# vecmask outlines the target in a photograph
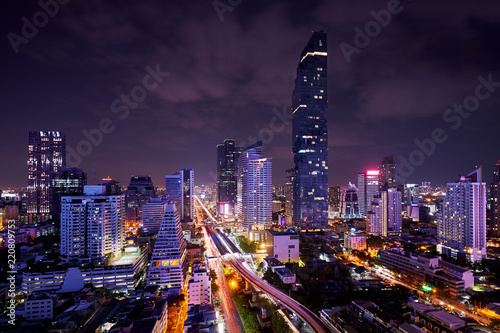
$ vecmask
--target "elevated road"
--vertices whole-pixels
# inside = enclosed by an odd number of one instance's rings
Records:
[[[326,333],[331,331],[314,313],[291,297],[287,295],[277,288],[264,281],[249,269],[236,257],[239,254],[233,254],[230,244],[217,233],[215,235],[224,246],[226,250],[226,255],[230,264],[243,278],[256,287],[272,297],[287,308],[295,313],[300,317],[313,329],[318,333]]]

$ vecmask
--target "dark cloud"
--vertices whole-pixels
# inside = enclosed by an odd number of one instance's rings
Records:
[[[109,175],[127,184],[130,174],[151,173],[156,184],[161,185],[163,175],[184,167],[194,167],[198,183],[212,182],[211,174],[215,169],[215,145],[227,137],[242,142],[258,136],[274,116],[273,109],[289,108],[296,68],[300,53],[312,30],[325,29],[329,38],[329,94],[330,182],[343,184],[355,180],[356,171],[376,165],[385,155],[407,156],[415,147],[413,140],[427,138],[435,127],[444,127],[450,138],[411,176],[410,181],[430,180],[443,183],[466,171],[476,164],[485,164],[487,175],[499,153],[487,143],[498,140],[497,122],[500,91],[494,94],[456,131],[450,130],[441,118],[445,110],[474,92],[478,76],[491,74],[500,82],[499,57],[500,9],[496,1],[401,1],[402,9],[359,54],[354,54],[349,65],[339,47],[341,41],[354,45],[354,27],[363,28],[373,18],[370,12],[386,9],[389,1],[276,1],[244,1],[220,20],[210,1],[168,2],[156,0],[140,1],[71,1],[60,8],[60,12],[15,54],[5,37],[2,58],[3,133],[5,140],[0,151],[3,160],[0,187],[26,185],[27,131],[60,129],[66,132],[69,146],[74,148],[84,137],[81,130],[96,128],[102,118],[111,118],[115,127],[80,165],[90,173],[96,161],[98,177]],[[171,74],[122,120],[111,109],[111,103],[142,83],[147,66],[156,67]],[[264,154],[273,158],[274,182],[283,184],[284,170],[292,166],[291,127],[289,123],[286,128],[274,134],[271,142],[266,144]],[[39,8],[36,1],[23,3],[11,0],[3,3],[2,33],[20,33],[23,15],[30,19]]]

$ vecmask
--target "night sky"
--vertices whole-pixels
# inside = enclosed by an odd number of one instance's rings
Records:
[[[330,185],[356,182],[357,171],[376,166],[387,155],[401,156],[407,160],[417,148],[414,141],[428,139],[437,127],[447,138],[408,176],[408,182],[432,181],[436,185],[448,182],[482,164],[487,182],[491,181],[493,165],[500,156],[499,142],[500,70],[500,4],[496,1],[403,1],[396,7],[394,1],[271,1],[231,0],[220,17],[211,1],[129,1],[65,0],[53,17],[37,14],[42,9],[36,1],[3,0],[1,4],[1,87],[2,129],[0,188],[26,186],[28,130],[60,130],[66,133],[68,147],[75,150],[85,137],[82,131],[98,128],[101,121],[115,130],[103,135],[102,141],[78,162],[93,183],[93,163],[97,165],[97,177],[111,176],[126,185],[132,174],[151,174],[155,186],[164,186],[163,176],[187,166],[195,169],[195,184],[213,184],[216,165],[216,145],[228,137],[249,144],[252,136],[264,138],[264,156],[273,158],[273,181],[283,185],[285,169],[292,167],[291,132],[290,109],[296,68],[301,52],[314,29],[328,32],[328,77],[329,177]],[[14,34],[23,38],[23,16],[31,24],[34,14],[40,25],[37,32],[17,45],[11,43]],[[394,12],[384,28],[370,22],[375,20],[371,12],[387,11],[388,5]],[[465,118],[447,109],[465,101],[478,108]],[[478,90],[484,100],[474,105],[478,76],[494,82]],[[364,31],[368,22],[370,42],[355,39],[355,26]],[[347,61],[339,45],[343,42],[358,48]],[[127,105],[120,96],[132,92],[141,100]],[[141,87],[147,74],[155,71],[158,81],[145,79],[150,91]],[[414,160],[421,162],[421,153],[413,153]]]

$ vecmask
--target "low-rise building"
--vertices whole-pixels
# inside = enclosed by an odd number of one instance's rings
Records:
[[[273,273],[276,269],[281,268],[285,268],[286,266],[281,262],[277,259],[273,257],[265,257],[263,261],[263,271],[265,272],[269,269],[271,269]]]
[[[366,239],[366,234],[361,233],[354,231],[356,230],[352,230],[349,232],[344,233],[344,247],[349,250],[359,250],[361,251],[366,250],[367,246]]]
[[[290,269],[286,268],[275,268],[274,271],[276,273],[283,283],[288,284],[295,284],[296,282],[296,276]]]
[[[297,262],[300,260],[299,253],[299,235],[291,229],[284,231],[276,231],[272,229],[268,229],[267,232],[266,243],[267,255],[273,257],[283,262]]]
[[[52,320],[53,316],[53,301],[51,297],[44,293],[35,294],[29,296],[27,300],[25,300],[25,316],[26,320],[31,321],[36,321],[48,319]]]
[[[192,277],[188,284],[188,306],[198,305],[202,305],[211,304],[211,277],[204,264],[200,262],[193,264],[193,272]]]

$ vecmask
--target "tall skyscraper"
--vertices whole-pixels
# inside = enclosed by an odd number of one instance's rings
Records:
[[[389,188],[397,188],[404,183],[403,182],[399,173],[399,167],[392,156],[386,156],[382,161],[379,166],[379,190],[385,190]]]
[[[338,208],[340,207],[341,195],[341,187],[337,185],[335,186],[333,186],[329,187],[329,206]]]
[[[367,214],[368,222],[368,232],[375,235],[380,235],[386,237],[394,235],[400,235],[402,231],[402,217],[401,213],[402,193],[393,188],[391,188],[386,190],[378,192],[371,200]]]
[[[226,139],[223,144],[217,144],[217,179],[216,183],[217,187],[217,205],[218,213],[222,215],[233,215],[236,213],[237,193],[237,166],[239,155],[241,152],[241,148],[236,146],[234,140],[230,139]]]
[[[89,259],[100,264],[109,254],[118,255],[124,246],[125,230],[125,202],[124,195],[107,195],[105,186],[99,185],[84,186],[84,196],[63,196],[61,200],[61,255],[65,261],[70,261],[74,259]]]
[[[127,226],[138,226],[141,222],[142,210],[142,206],[149,201],[149,199],[156,196],[156,192],[152,182],[151,176],[132,176],[128,187],[125,193],[126,221]]]
[[[461,176],[455,183],[448,183],[446,193],[442,207],[442,211],[438,220],[438,251],[452,257],[456,257],[460,254],[465,255],[468,260],[472,262],[486,258],[486,184],[482,182],[482,170],[480,168],[465,176]]]
[[[154,234],[158,233],[167,203],[164,198],[151,198],[149,202],[148,202],[142,206],[142,210],[143,232],[146,234]]]
[[[194,215],[193,195],[194,181],[194,172],[192,168],[187,169],[183,168],[179,172],[168,175],[165,176],[165,185],[166,183],[165,193],[167,201],[172,201],[175,203],[180,215],[182,222],[191,222]]]
[[[187,169],[183,168],[180,172],[182,184],[181,210],[181,222],[189,222],[193,221],[194,213],[194,194],[193,190],[194,186],[194,172],[192,168]]]
[[[495,166],[493,176],[493,181],[490,185],[490,219],[489,232],[491,236],[496,237],[500,237],[500,160],[498,160]]]
[[[165,175],[165,197],[167,201],[171,201],[175,203],[176,207],[179,212],[181,211],[182,186],[182,184],[180,172],[177,172],[170,175]]]
[[[360,218],[359,206],[358,201],[358,191],[355,185],[349,182],[349,185],[341,188],[340,216],[342,218]]]
[[[102,178],[100,182],[97,185],[105,186],[105,193],[108,195],[118,195],[123,194],[123,192],[119,181],[115,180],[108,176],[109,177]]]
[[[368,170],[363,172],[358,173],[358,196],[360,213],[361,217],[365,217],[369,208],[370,204],[377,192],[379,188],[379,170]]]
[[[312,228],[328,228],[328,140],[326,119],[327,101],[327,36],[324,31],[314,32],[300,56],[292,101],[293,114],[292,143],[292,150],[294,154],[295,172],[293,215],[294,225]]]
[[[51,181],[51,206],[50,210],[52,218],[57,221],[60,221],[61,217],[61,196],[83,195],[84,191],[84,186],[86,185],[87,181],[86,173],[79,168],[61,168],[53,174]]]
[[[244,149],[239,158],[238,165],[238,197],[238,218],[250,232],[252,226],[266,226],[272,224],[272,158],[264,158],[262,155],[262,142],[260,141]]]
[[[148,286],[153,285],[169,289],[172,288],[182,288],[184,279],[184,267],[186,255],[186,242],[183,236],[180,221],[180,215],[175,205],[170,203],[166,205],[160,228],[154,247],[151,260],[151,264],[148,270],[146,282]]]
[[[44,220],[49,217],[50,209],[51,183],[51,176],[61,168],[66,166],[66,140],[64,132],[52,131],[29,131],[28,162],[28,193],[27,212],[31,219],[40,220]]]
[[[285,185],[285,201],[286,199],[285,206],[285,222],[287,226],[293,226],[293,201],[294,203],[293,196],[293,187],[295,180],[295,171],[292,167],[291,169],[286,170]]]

